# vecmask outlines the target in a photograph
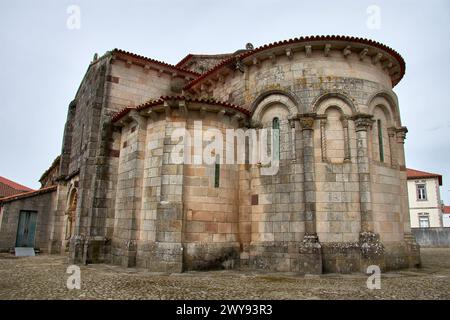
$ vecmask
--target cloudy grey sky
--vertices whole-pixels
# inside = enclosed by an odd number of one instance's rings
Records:
[[[344,0],[286,1],[264,0],[247,1],[241,0],[214,1],[198,0],[181,1],[105,0],[40,0],[0,0],[0,175],[34,188],[39,188],[38,179],[60,152],[67,107],[73,97],[94,53],[102,53],[116,47],[175,64],[188,53],[212,53],[231,52],[244,47],[247,42],[252,42],[255,46],[300,36],[326,34],[340,34],[370,38],[387,44],[402,54],[406,61],[407,68],[405,77],[395,90],[399,97],[403,123],[409,130],[406,146],[408,167],[444,174],[444,185],[441,191],[446,204],[450,204],[450,40],[450,0],[411,1]],[[80,29],[67,29],[68,9],[73,4],[80,8]],[[380,29],[369,28],[367,8],[376,4],[381,10]]]

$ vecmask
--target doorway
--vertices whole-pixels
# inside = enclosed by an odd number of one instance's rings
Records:
[[[37,211],[29,211],[21,210],[20,212],[19,219],[17,235],[16,242],[16,247],[34,247],[35,241],[35,236],[37,216]]]

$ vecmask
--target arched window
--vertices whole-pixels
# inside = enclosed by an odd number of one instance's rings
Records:
[[[392,122],[388,110],[385,106],[379,105],[374,108],[373,114],[375,121],[372,128],[372,154],[374,161],[378,161],[384,163],[391,164],[391,150],[389,134],[388,129]]]
[[[379,158],[380,162],[384,162],[384,153],[383,138],[383,134],[382,123],[380,119],[377,119],[377,124],[378,138],[379,154]]]
[[[280,158],[280,121],[278,117],[274,117],[272,123],[272,127],[273,131],[272,135],[273,139],[273,144],[272,142],[273,150],[272,154],[274,160],[279,160]]]

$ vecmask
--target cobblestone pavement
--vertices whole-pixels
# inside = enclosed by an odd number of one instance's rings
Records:
[[[450,248],[437,249],[422,249],[422,268],[385,273],[381,276],[381,290],[369,290],[366,286],[367,277],[362,274],[353,274],[347,275],[329,274],[317,276],[308,275],[306,276],[289,273],[273,273],[226,271],[194,272],[179,274],[151,273],[144,270],[128,269],[107,265],[90,265],[81,267],[81,289],[68,290],[65,284],[69,275],[66,271],[68,265],[66,257],[45,255],[34,257],[18,258],[8,254],[0,254],[0,299],[450,299]]]

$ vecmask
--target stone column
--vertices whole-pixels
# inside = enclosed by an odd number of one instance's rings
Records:
[[[320,119],[320,125],[321,143],[321,149],[322,161],[325,162],[327,161],[327,151],[326,132],[326,128],[327,120],[325,117],[324,119]]]
[[[377,265],[383,270],[385,265],[384,258],[384,247],[379,238],[379,235],[374,232],[374,222],[372,209],[371,194],[370,164],[368,147],[370,130],[373,124],[372,115],[364,114],[359,114],[354,117],[357,142],[357,163],[359,179],[360,195],[361,228],[359,238],[359,244],[361,257],[360,264],[360,268],[362,272],[366,272],[368,265]]]
[[[400,176],[400,189],[401,201],[400,205],[401,213],[401,218],[403,222],[403,228],[405,235],[411,233],[410,221],[409,210],[409,204],[407,188],[407,178],[405,161],[404,146],[404,142],[406,138],[406,134],[408,131],[406,127],[403,127],[396,129],[396,145],[398,161]]]
[[[360,190],[360,200],[361,222],[361,232],[373,232],[374,229],[372,212],[371,199],[370,162],[369,164],[368,143],[368,133],[373,123],[371,115],[361,114],[354,118],[357,141],[357,161]]]
[[[314,238],[317,240],[316,226],[315,207],[316,198],[315,200],[315,187],[314,170],[315,162],[314,157],[313,130],[315,119],[315,114],[304,114],[300,116],[300,123],[302,132],[303,144],[303,157],[304,189],[305,211],[305,238]]]
[[[344,161],[348,162],[349,161],[351,160],[350,148],[350,144],[348,124],[348,119],[345,117],[341,117],[341,122],[343,127],[344,135],[344,153],[345,151]]]
[[[398,158],[397,151],[398,149],[396,141],[396,128],[394,127],[392,127],[387,129],[389,138],[389,146],[391,158],[391,166],[396,167],[398,166]]]
[[[407,171],[405,161],[404,144],[406,137],[408,131],[406,127],[401,127],[395,130],[396,136],[396,140],[397,160],[399,169],[400,181],[400,198],[401,220],[403,223],[404,238],[406,246],[409,267],[417,267],[421,265],[420,252],[420,248],[411,232],[410,221],[409,205],[407,185]]]
[[[305,218],[305,231],[302,243],[299,246],[299,254],[298,265],[302,267],[300,269],[307,273],[318,274],[322,274],[322,248],[319,242],[316,230],[316,199],[315,176],[314,141],[314,126],[316,114],[303,114],[299,116],[302,133],[303,147],[303,164],[304,186]]]

